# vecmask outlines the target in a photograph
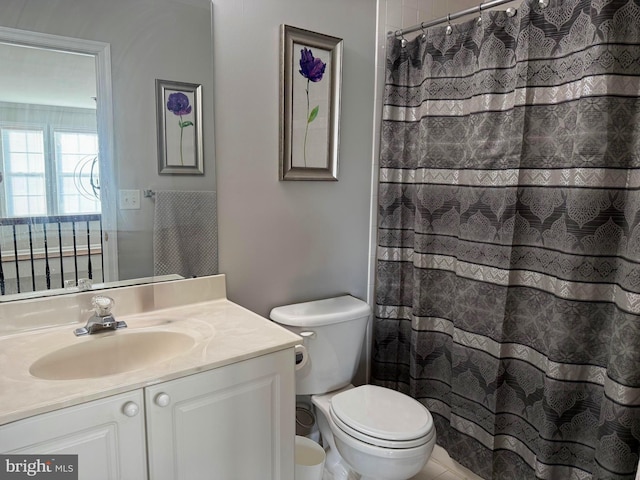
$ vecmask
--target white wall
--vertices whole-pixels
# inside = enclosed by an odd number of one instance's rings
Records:
[[[220,271],[227,275],[229,299],[265,316],[275,306],[347,293],[365,299],[367,290],[369,218],[373,133],[376,3],[371,0],[214,0],[214,75]],[[344,39],[339,165],[339,182],[278,181],[279,29],[283,23]]]

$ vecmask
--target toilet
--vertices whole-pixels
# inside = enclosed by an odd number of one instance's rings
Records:
[[[326,468],[336,480],[353,479],[352,473],[360,475],[361,480],[407,480],[420,472],[428,460],[435,445],[436,434],[431,413],[418,401],[397,391],[373,385],[352,386],[351,382],[355,374],[371,309],[365,302],[348,295],[274,308],[269,315],[271,319],[302,337],[306,356],[296,371],[296,395],[309,395],[316,410],[318,425],[326,453]]]

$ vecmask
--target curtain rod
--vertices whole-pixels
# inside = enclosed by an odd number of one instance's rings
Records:
[[[468,8],[464,10],[427,22],[422,22],[419,24],[404,29],[392,31],[387,34],[388,37],[394,36],[401,37],[407,34],[444,23],[447,23],[458,18],[469,15],[480,13],[484,10],[492,8],[515,1],[516,0],[492,0],[482,3],[475,7]],[[541,8],[546,8],[549,4],[549,0],[532,0],[537,2]]]

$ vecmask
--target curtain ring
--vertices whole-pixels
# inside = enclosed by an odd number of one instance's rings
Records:
[[[540,8],[544,9],[548,7],[550,2],[548,1],[550,0],[538,0],[538,4]]]
[[[450,23],[450,13],[448,13],[447,16],[447,20],[448,24],[445,31],[446,35],[451,35],[453,31],[453,29]]]
[[[510,18],[515,16],[517,12],[518,11],[514,8],[512,7],[508,7],[506,11],[507,16],[510,17]]]
[[[398,30],[394,32],[397,39],[400,39],[402,49],[403,48],[405,48],[407,44],[407,41],[403,34],[402,30]]]
[[[425,32],[424,22],[421,22],[420,25],[420,27],[422,31],[421,39],[424,41],[426,41],[427,37],[426,30]]]
[[[477,26],[482,24],[482,1],[478,6],[478,15],[479,15],[476,21]]]

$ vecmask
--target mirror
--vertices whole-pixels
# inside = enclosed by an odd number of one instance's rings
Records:
[[[152,192],[192,192],[216,199],[213,132],[213,77],[211,5],[210,0],[85,0],[79,3],[74,0],[13,0],[0,4],[0,63],[13,66],[0,72],[0,256],[3,266],[0,279],[4,292],[0,301],[111,286],[180,278],[179,268],[160,271],[154,263],[154,249],[164,251],[165,236],[157,235],[157,197]],[[204,175],[158,175],[158,124],[156,120],[156,80],[201,85],[201,123]],[[216,261],[211,270],[217,270],[215,203],[207,203],[204,218],[211,218],[206,231],[207,251]],[[178,235],[183,226],[174,225]]]

